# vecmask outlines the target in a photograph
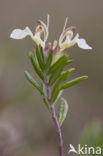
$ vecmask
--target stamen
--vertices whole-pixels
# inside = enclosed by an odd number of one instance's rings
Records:
[[[76,30],[76,26],[72,26],[72,30],[75,31]]]
[[[66,34],[67,39],[71,40],[73,36],[73,33],[70,29]]]
[[[68,21],[68,17],[66,17],[63,29],[63,33],[65,29]]]
[[[36,20],[38,21],[36,22],[41,24],[40,20]]]
[[[43,29],[44,35],[44,41],[45,43],[48,37],[48,29],[47,25],[42,21],[40,20],[36,21],[41,24]],[[49,17],[48,15],[47,18],[48,21],[47,21],[49,25]]]
[[[35,31],[37,33],[43,31],[43,27],[41,25],[37,26],[37,27]]]
[[[41,25],[39,28],[41,31],[43,29]]]

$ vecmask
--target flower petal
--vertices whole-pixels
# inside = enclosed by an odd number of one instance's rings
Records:
[[[72,41],[74,42],[75,41],[76,43],[79,38],[79,34],[77,33]]]
[[[86,40],[81,38],[82,39],[79,39],[76,41],[79,47],[83,49],[92,49],[92,47],[87,44]]]
[[[14,29],[11,34],[10,37],[10,38],[17,39],[22,39],[26,37],[28,35],[32,37],[33,37],[33,35],[31,31],[27,26],[24,30],[20,29]]]

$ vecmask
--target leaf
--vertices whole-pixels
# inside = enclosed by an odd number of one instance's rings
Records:
[[[49,69],[48,74],[51,74],[59,68],[57,67],[60,67],[65,61],[66,63],[68,59],[68,55],[64,55],[60,57]]]
[[[50,111],[50,104],[45,96],[44,98],[43,96],[43,100],[48,110]]]
[[[68,110],[68,105],[67,101],[63,98],[61,98],[61,103],[59,105],[58,116],[58,120],[60,124],[61,127],[62,124],[66,118]]]
[[[50,66],[53,58],[53,51],[51,51],[50,50],[49,55],[46,61],[45,70],[49,69]]]
[[[45,83],[41,83],[41,87],[45,96],[46,96],[46,90]]]
[[[67,79],[70,72],[70,70],[66,70],[68,71],[63,72],[60,77],[58,81],[56,83],[52,91],[51,98],[51,102],[55,102],[56,99],[59,93],[60,89],[61,86],[66,79]]]
[[[71,59],[67,60],[68,61],[64,64],[67,65],[71,63],[72,63],[72,61],[74,60]]]
[[[30,73],[26,71],[24,72],[25,76],[30,83],[36,88],[38,88],[36,89],[40,91],[39,92],[43,95],[44,94],[42,89],[39,85],[30,74]]]
[[[43,71],[45,67],[45,63],[42,55],[43,55],[41,50],[40,49],[38,45],[36,45],[36,56],[38,60],[38,62],[40,66],[40,67]]]
[[[66,74],[64,73],[68,71],[70,73],[74,71],[75,69],[76,68],[71,68],[66,71],[64,71],[61,73],[61,77],[63,74]]]
[[[63,70],[64,65],[62,63],[62,65],[58,67],[58,68],[55,72],[54,71],[50,77],[49,81],[49,85],[53,85],[51,84],[55,83],[55,81],[59,78],[61,73]]]
[[[44,57],[43,48],[41,46],[39,47],[42,58],[44,59]]]
[[[61,90],[58,95],[55,101],[55,105],[63,93],[63,90]]]
[[[60,89],[65,89],[70,87],[74,85],[79,83],[88,78],[88,76],[82,76],[77,78],[76,78],[70,81],[65,83],[65,84],[62,85]]]
[[[50,85],[54,85],[52,84],[56,82],[55,81],[59,78],[61,73],[63,70],[66,64],[67,65],[72,61],[70,60],[67,61],[63,62],[57,69],[53,71],[50,77],[49,82]],[[73,70],[74,70],[74,68],[70,69]]]
[[[60,89],[58,88],[54,90],[55,89],[53,89],[51,97],[51,102],[55,103],[55,102],[57,98],[60,93]]]
[[[42,71],[38,65],[36,60],[32,52],[29,52],[29,56],[32,64],[36,72],[43,81],[44,81],[44,76]]]

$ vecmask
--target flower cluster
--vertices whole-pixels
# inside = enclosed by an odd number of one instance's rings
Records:
[[[40,24],[36,27],[35,32],[35,33],[34,35],[28,26],[23,30],[21,29],[14,29],[11,34],[10,37],[14,39],[22,39],[26,37],[26,36],[30,36],[34,42],[38,45],[40,45],[44,50],[47,47],[46,44],[48,38],[49,32],[49,15],[47,15],[47,24],[46,24],[42,21],[40,20],[36,21]],[[61,34],[58,42],[56,41],[55,40],[52,46],[51,46],[53,50],[56,49],[58,49],[58,51],[63,51],[68,48],[75,45],[75,44],[79,45],[77,46],[83,49],[92,49],[92,47],[87,44],[85,39],[81,38],[79,38],[79,34],[77,33],[75,37],[73,39],[73,31],[77,28],[73,26],[66,28],[67,23],[68,19],[69,18],[66,18],[63,30]],[[42,40],[41,36],[43,33],[44,37]],[[51,43],[50,43],[47,45],[51,45]]]

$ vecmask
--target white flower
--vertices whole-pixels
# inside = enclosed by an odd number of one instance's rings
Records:
[[[45,48],[45,44],[47,40],[48,36],[49,31],[48,33],[49,25],[49,14],[47,17],[47,25],[43,22],[40,20],[38,20],[38,23],[41,24],[37,26],[35,32],[34,36],[30,29],[31,28],[27,27],[23,30],[21,29],[14,29],[11,34],[10,37],[10,38],[17,39],[22,39],[26,37],[26,36],[30,36],[34,41],[37,45],[41,45],[44,49]],[[44,34],[44,38],[42,41],[41,36],[42,32]]]
[[[59,45],[62,52],[63,50],[68,48],[76,44],[79,45],[77,46],[83,49],[92,49],[92,47],[91,47],[87,44],[85,39],[81,38],[79,38],[79,34],[77,34],[74,38],[75,39],[72,39],[73,37],[73,31],[71,31],[75,29],[75,27],[72,27],[66,28],[67,20],[68,20],[66,17],[66,19],[63,30],[62,34],[60,36],[59,41]]]
[[[10,36],[11,38],[16,39],[22,39],[26,37],[26,36],[30,36],[34,42],[38,45],[40,45],[44,50],[46,46],[46,42],[48,38],[49,30],[48,31],[49,27],[49,14],[47,17],[47,23],[46,25],[43,21],[39,20],[38,21],[39,25],[36,27],[35,34],[33,34],[29,27],[27,27],[23,30],[21,29],[17,29],[13,30]],[[79,38],[79,34],[77,34],[73,39],[73,31],[75,28],[74,26],[66,28],[66,23],[67,25],[68,18],[66,18],[66,19],[63,30],[60,36],[59,41],[59,46],[57,41],[54,41],[53,45],[51,46],[54,51],[55,49],[59,51],[59,52],[64,50],[76,44],[79,45],[77,46],[83,49],[92,49],[92,47],[91,47],[87,44],[85,39],[81,38]],[[41,36],[43,33],[44,38],[42,40]]]

